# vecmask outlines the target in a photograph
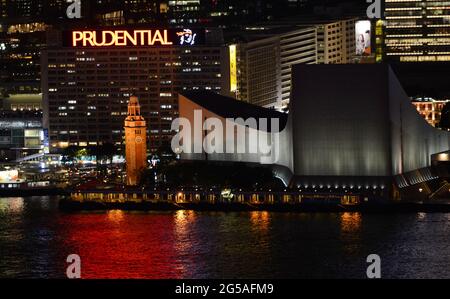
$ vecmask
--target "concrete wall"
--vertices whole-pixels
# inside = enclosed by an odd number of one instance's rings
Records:
[[[362,67],[356,67],[352,65],[296,65],[293,70],[293,86],[290,116],[293,120],[292,124],[294,165],[294,174],[302,176],[387,176],[391,174],[389,117],[386,81],[384,67],[377,65],[369,65]]]
[[[401,86],[393,71],[389,67],[388,71],[390,110],[391,134],[392,168],[392,174],[394,175],[425,167],[430,166],[431,162],[431,155],[437,153],[450,149],[450,133],[437,129],[428,124],[428,122],[420,116]]]

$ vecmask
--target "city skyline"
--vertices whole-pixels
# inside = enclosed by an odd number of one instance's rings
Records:
[[[450,1],[418,0],[252,0],[0,0],[0,279],[37,279],[40,286],[54,279],[74,279],[141,280],[146,292],[160,291],[171,296],[279,295],[302,291],[300,282],[283,279],[449,279],[450,145]],[[352,292],[340,284],[338,291]]]

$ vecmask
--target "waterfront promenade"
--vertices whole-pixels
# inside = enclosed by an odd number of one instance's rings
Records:
[[[450,203],[444,200],[436,201],[388,201],[378,198],[360,194],[347,192],[338,193],[328,192],[311,192],[287,189],[282,191],[262,190],[247,191],[243,190],[224,190],[218,191],[213,189],[203,190],[168,189],[162,190],[133,190],[122,188],[124,189],[107,189],[73,190],[70,194],[60,201],[60,207],[65,210],[107,210],[111,209],[134,210],[189,210],[212,211],[259,211],[302,212],[329,212],[352,211],[381,212],[450,212]]]

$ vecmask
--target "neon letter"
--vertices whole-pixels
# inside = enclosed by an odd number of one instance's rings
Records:
[[[76,31],[72,32],[72,37],[73,43],[72,43],[74,47],[77,46],[77,41],[81,41],[83,38],[83,33],[79,31]]]

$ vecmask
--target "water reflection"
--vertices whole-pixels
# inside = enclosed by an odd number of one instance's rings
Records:
[[[107,212],[107,216],[108,220],[109,220],[114,223],[118,224],[123,221],[124,217],[124,211],[122,210],[112,210]]]
[[[253,211],[251,212],[250,213],[250,220],[252,224],[253,228],[259,231],[266,231],[269,229],[270,223],[270,213],[266,211]]]
[[[174,213],[174,226],[175,232],[178,236],[182,237],[186,236],[189,230],[189,226],[191,226],[195,221],[195,212],[191,210],[179,210]]]
[[[342,244],[342,249],[345,256],[354,256],[359,254],[362,249],[361,228],[362,218],[361,213],[357,212],[345,212],[340,214],[340,228]]]
[[[139,213],[127,212],[117,210],[104,213],[85,213],[65,215],[59,219],[58,234],[62,236],[62,257],[75,253],[81,257],[82,263],[82,278],[176,278],[180,276],[180,271],[172,266],[175,264],[174,239],[171,230],[173,223],[168,214]]]
[[[321,213],[313,214],[258,212],[200,212],[188,211],[166,212],[137,212],[121,211],[65,213],[58,210],[57,198],[36,198],[0,198],[0,277],[42,278],[46,277],[64,278],[67,265],[66,259],[69,254],[77,254],[81,256],[82,278],[299,278],[365,278],[365,259],[369,253],[376,253],[383,257],[383,278],[450,278],[449,240],[450,216],[443,213],[386,215],[382,214],[338,213]]]
[[[24,208],[24,198],[16,197],[18,198],[0,198],[0,212],[5,213],[10,213],[19,214],[23,212]]]
[[[173,245],[176,256],[181,257],[185,260],[184,261],[176,260],[173,265],[174,269],[178,272],[181,277],[187,275],[188,269],[188,265],[193,263],[192,262],[193,257],[191,253],[194,246],[198,241],[193,233],[194,225],[196,221],[196,212],[191,210],[179,210],[173,213],[173,233],[174,241]]]
[[[256,258],[257,264],[253,264],[249,263],[253,269],[260,269],[255,271],[266,271],[261,269],[269,265],[272,258],[272,252],[274,242],[271,230],[271,214],[266,211],[251,211],[249,217],[251,225],[250,230],[243,233],[248,234],[246,240],[243,242],[248,242],[249,244],[253,244],[251,251],[253,253],[253,257],[249,257],[249,259]]]
[[[187,210],[179,210],[174,213],[174,226],[173,224],[175,243],[175,250],[180,254],[186,254],[187,251],[192,248],[193,244],[191,229],[194,224],[196,216],[194,211],[190,210],[186,211]]]
[[[47,210],[50,209],[50,203],[51,205],[50,198],[51,197],[45,196],[43,197],[38,197],[37,199],[40,203],[41,206],[43,210]]]
[[[344,234],[352,233],[356,233],[360,231],[361,227],[361,222],[362,220],[361,213],[357,212],[345,212],[340,214],[340,220],[341,232]]]
[[[426,217],[426,213],[420,212],[418,213],[417,214],[417,218],[420,220],[424,220]]]

